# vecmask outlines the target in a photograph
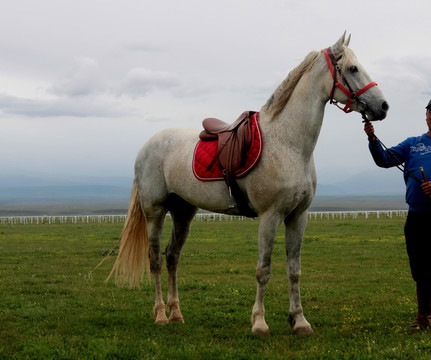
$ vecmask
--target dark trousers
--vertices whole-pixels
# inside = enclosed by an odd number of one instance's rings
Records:
[[[412,277],[418,283],[431,283],[431,211],[409,211],[405,225],[404,230],[406,242],[406,246],[408,255]]]

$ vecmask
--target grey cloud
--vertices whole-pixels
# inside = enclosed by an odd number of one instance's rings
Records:
[[[17,97],[6,95],[0,95],[0,110],[7,114],[22,115],[30,117],[79,117],[83,118],[88,117],[119,117],[130,113],[130,111],[105,100],[86,97],[78,100],[69,98],[47,99],[30,99]]]
[[[99,65],[94,59],[87,57],[76,57],[74,60],[74,66],[67,76],[60,80],[50,88],[47,90],[50,92],[57,95],[64,95],[73,97],[94,94],[104,92],[106,89],[106,85],[103,79]]]
[[[181,83],[181,85],[171,89],[172,94],[178,98],[197,97],[226,90],[225,88],[212,84],[204,83],[206,84],[199,83],[196,81],[188,81]]]
[[[387,86],[387,85],[395,90],[422,92],[427,92],[431,91],[431,68],[428,66],[431,61],[431,57],[407,56],[406,57],[394,58],[384,58],[375,62],[378,69],[378,77],[383,80],[382,85]]]
[[[130,42],[128,43],[127,43],[122,46],[124,50],[135,52],[157,53],[160,53],[165,52],[165,49],[158,45],[153,45],[148,43],[140,42]]]
[[[123,79],[110,87],[100,79],[100,68],[96,61],[90,58],[81,57],[75,59],[75,68],[61,80],[51,86],[47,86],[47,94],[56,95],[51,98],[28,98],[15,96],[7,94],[0,94],[0,111],[5,114],[16,115],[21,115],[33,118],[54,117],[77,117],[81,118],[102,117],[119,117],[135,115],[141,111],[133,103],[133,99],[145,97],[149,93],[156,90],[165,91],[175,97],[182,98],[201,96],[208,93],[220,91],[216,86],[203,86],[196,81],[185,83],[174,73],[159,71],[143,68],[132,68]],[[130,106],[125,105],[122,96],[128,97],[132,99]]]
[[[133,96],[143,96],[153,90],[170,90],[182,84],[179,78],[176,74],[139,67],[130,70],[125,77],[124,83],[121,89],[121,93]]]

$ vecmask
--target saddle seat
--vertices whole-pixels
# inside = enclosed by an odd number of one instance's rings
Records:
[[[207,172],[218,160],[223,172],[223,177],[239,208],[245,216],[256,217],[257,215],[248,205],[245,197],[239,188],[235,180],[235,171],[241,168],[244,164],[246,158],[247,152],[251,146],[253,139],[252,127],[250,119],[256,112],[251,111],[244,111],[234,123],[230,124],[215,118],[208,118],[203,121],[203,125],[204,129],[199,136],[202,141],[218,141],[217,152],[212,161],[207,168]]]
[[[244,118],[244,112],[232,125],[216,118],[207,118],[203,121],[203,125],[204,129],[203,134],[200,135],[200,138],[205,141],[217,140],[219,133],[232,131],[239,126],[241,122]],[[204,137],[204,139],[201,138]]]

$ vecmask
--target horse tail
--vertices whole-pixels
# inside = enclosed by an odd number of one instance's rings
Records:
[[[139,287],[146,274],[149,279],[150,273],[149,244],[146,219],[140,203],[137,187],[135,178],[133,185],[126,222],[120,240],[121,242],[118,256],[109,276],[107,280],[115,273],[115,281],[117,285],[133,288]]]

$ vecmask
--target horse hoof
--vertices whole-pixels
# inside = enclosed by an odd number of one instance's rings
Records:
[[[288,319],[288,321],[290,325],[293,329],[296,335],[297,335],[301,336],[314,334],[314,332],[312,329],[310,324],[304,319],[303,318],[302,324],[298,324],[294,318],[291,314],[289,314]]]
[[[295,329],[294,330],[296,335],[303,336],[310,335],[314,334],[314,332],[311,327],[312,326],[308,326],[306,327],[299,327]]]
[[[268,336],[270,335],[269,328],[253,327],[252,329],[252,333],[255,335],[260,336]]]
[[[163,313],[158,315],[157,317],[156,315],[156,320],[154,321],[156,324],[163,325],[169,324],[169,321],[164,312]]]
[[[174,318],[169,318],[169,323],[183,323],[184,325],[184,321],[183,317],[176,317]]]

